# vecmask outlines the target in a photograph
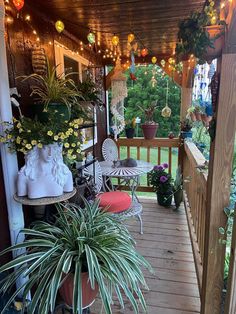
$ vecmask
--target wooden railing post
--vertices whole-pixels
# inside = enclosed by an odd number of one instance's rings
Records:
[[[225,246],[219,243],[219,227],[223,226],[226,222],[226,216],[223,210],[228,204],[229,201],[233,154],[236,125],[236,59],[236,54],[224,54],[222,57],[220,86],[217,110],[217,123],[215,133],[215,139],[211,146],[208,180],[207,195],[207,201],[205,245],[203,271],[203,278],[201,314],[220,314],[221,295],[223,286],[223,275],[225,252]]]

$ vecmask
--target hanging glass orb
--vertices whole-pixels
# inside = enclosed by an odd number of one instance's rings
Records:
[[[165,67],[165,63],[166,63],[164,59],[162,59],[161,62],[160,62],[162,67]]]
[[[130,43],[135,39],[135,35],[133,33],[129,33],[131,34],[128,34],[128,42]]]
[[[144,57],[148,55],[148,49],[147,48],[143,48],[141,51],[141,56]]]
[[[161,113],[162,117],[167,118],[171,116],[171,111],[170,107],[166,104],[166,106],[162,109]]]
[[[115,47],[116,46],[119,44],[119,37],[116,35],[115,34],[112,38],[112,43]]]
[[[61,33],[64,29],[65,28],[64,23],[60,20],[58,20],[57,22],[56,20],[55,27],[58,33]]]
[[[95,34],[91,32],[89,32],[88,36],[87,34],[87,39],[90,44],[94,44],[95,42]]]
[[[19,11],[23,8],[24,4],[24,0],[13,0],[13,3],[17,10]]]
[[[157,59],[154,55],[151,60],[153,64],[156,64],[157,60]]]

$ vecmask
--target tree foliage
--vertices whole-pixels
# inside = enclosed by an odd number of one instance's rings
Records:
[[[125,120],[131,119],[134,117],[140,117],[142,122],[144,122],[144,117],[142,112],[139,108],[138,105],[146,109],[153,101],[157,101],[157,108],[154,115],[154,120],[159,123],[159,128],[157,134],[158,137],[166,137],[171,130],[177,136],[179,132],[180,106],[180,88],[174,83],[172,79],[167,76],[163,72],[158,66],[149,65],[147,66],[142,66],[136,67],[135,75],[138,79],[136,81],[132,81],[129,76],[129,72],[127,71],[127,76],[128,96],[125,100]],[[172,111],[170,118],[165,118],[161,116],[161,110],[164,108],[166,100],[166,94],[167,80],[169,80],[169,91],[168,104]],[[155,78],[157,81],[156,87],[152,87],[151,79],[153,75],[153,71],[155,71]],[[141,128],[139,128],[139,136],[143,136],[142,133]]]

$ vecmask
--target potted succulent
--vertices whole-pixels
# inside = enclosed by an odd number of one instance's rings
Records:
[[[183,179],[180,166],[179,166],[176,171],[176,175],[173,186],[173,192],[174,198],[176,209],[178,209],[183,199]]]
[[[200,64],[202,64],[215,58],[219,56],[221,53],[224,42],[224,25],[219,24],[226,24],[222,21],[218,21],[217,13],[214,7],[214,2],[210,0],[209,6],[206,6],[203,12],[194,12],[187,18],[179,22],[179,26],[178,39],[179,41],[176,46],[176,54],[178,60],[187,60],[190,55],[194,55],[198,59]]]
[[[136,119],[136,118],[131,119],[133,120],[126,120],[125,123],[125,133],[127,138],[133,138],[135,133]]]
[[[47,111],[49,110],[58,112],[58,119],[70,120],[71,111],[71,107],[78,102],[78,97],[82,97],[81,93],[77,89],[74,82],[70,77],[71,73],[66,74],[58,76],[56,72],[57,70],[57,66],[51,67],[47,60],[47,74],[45,75],[36,74],[36,73],[26,76],[21,76],[22,81],[30,81],[30,86],[32,91],[30,96],[35,96],[36,104],[32,108],[37,116],[41,121],[47,121]]]
[[[156,165],[150,173],[149,176],[149,183],[154,189],[157,195],[157,200],[159,205],[163,206],[168,207],[170,206],[172,201],[173,191],[172,178],[170,174],[166,172],[168,165],[167,163],[163,163],[162,165]]]
[[[192,138],[192,130],[191,132],[192,127],[192,123],[190,119],[186,118],[184,120],[180,122],[180,126],[181,132],[180,134],[181,138],[185,139],[186,138]]]
[[[140,287],[142,285],[147,288],[142,272],[141,267],[151,269],[150,265],[136,250],[134,241],[123,223],[109,213],[100,210],[98,201],[91,204],[85,201],[85,207],[81,208],[73,203],[57,205],[58,216],[54,225],[40,221],[36,223],[31,227],[21,231],[25,236],[25,241],[5,250],[0,254],[23,249],[22,254],[6,264],[0,267],[0,272],[4,273],[10,270],[14,272],[8,273],[1,285],[0,292],[6,293],[12,287],[19,276],[29,276],[25,284],[18,288],[6,304],[5,309],[13,301],[15,296],[21,292],[23,296],[23,304],[26,305],[26,296],[34,285],[34,293],[31,301],[27,307],[27,313],[53,313],[58,292],[68,305],[72,307],[73,313],[82,313],[82,309],[91,305],[98,291],[106,314],[111,314],[112,293],[114,288],[121,304],[123,304],[121,290],[130,301],[135,313],[138,313],[138,303],[140,302],[145,311],[146,305]]]
[[[153,139],[156,135],[157,130],[159,125],[158,123],[154,122],[154,114],[157,106],[155,101],[153,102],[152,102],[150,106],[146,108],[142,108],[140,105],[139,108],[141,109],[145,116],[145,122],[141,125],[145,139]]]

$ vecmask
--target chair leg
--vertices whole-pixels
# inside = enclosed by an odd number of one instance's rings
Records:
[[[143,234],[143,223],[141,214],[139,214],[137,215],[139,222],[140,220],[140,234]]]

